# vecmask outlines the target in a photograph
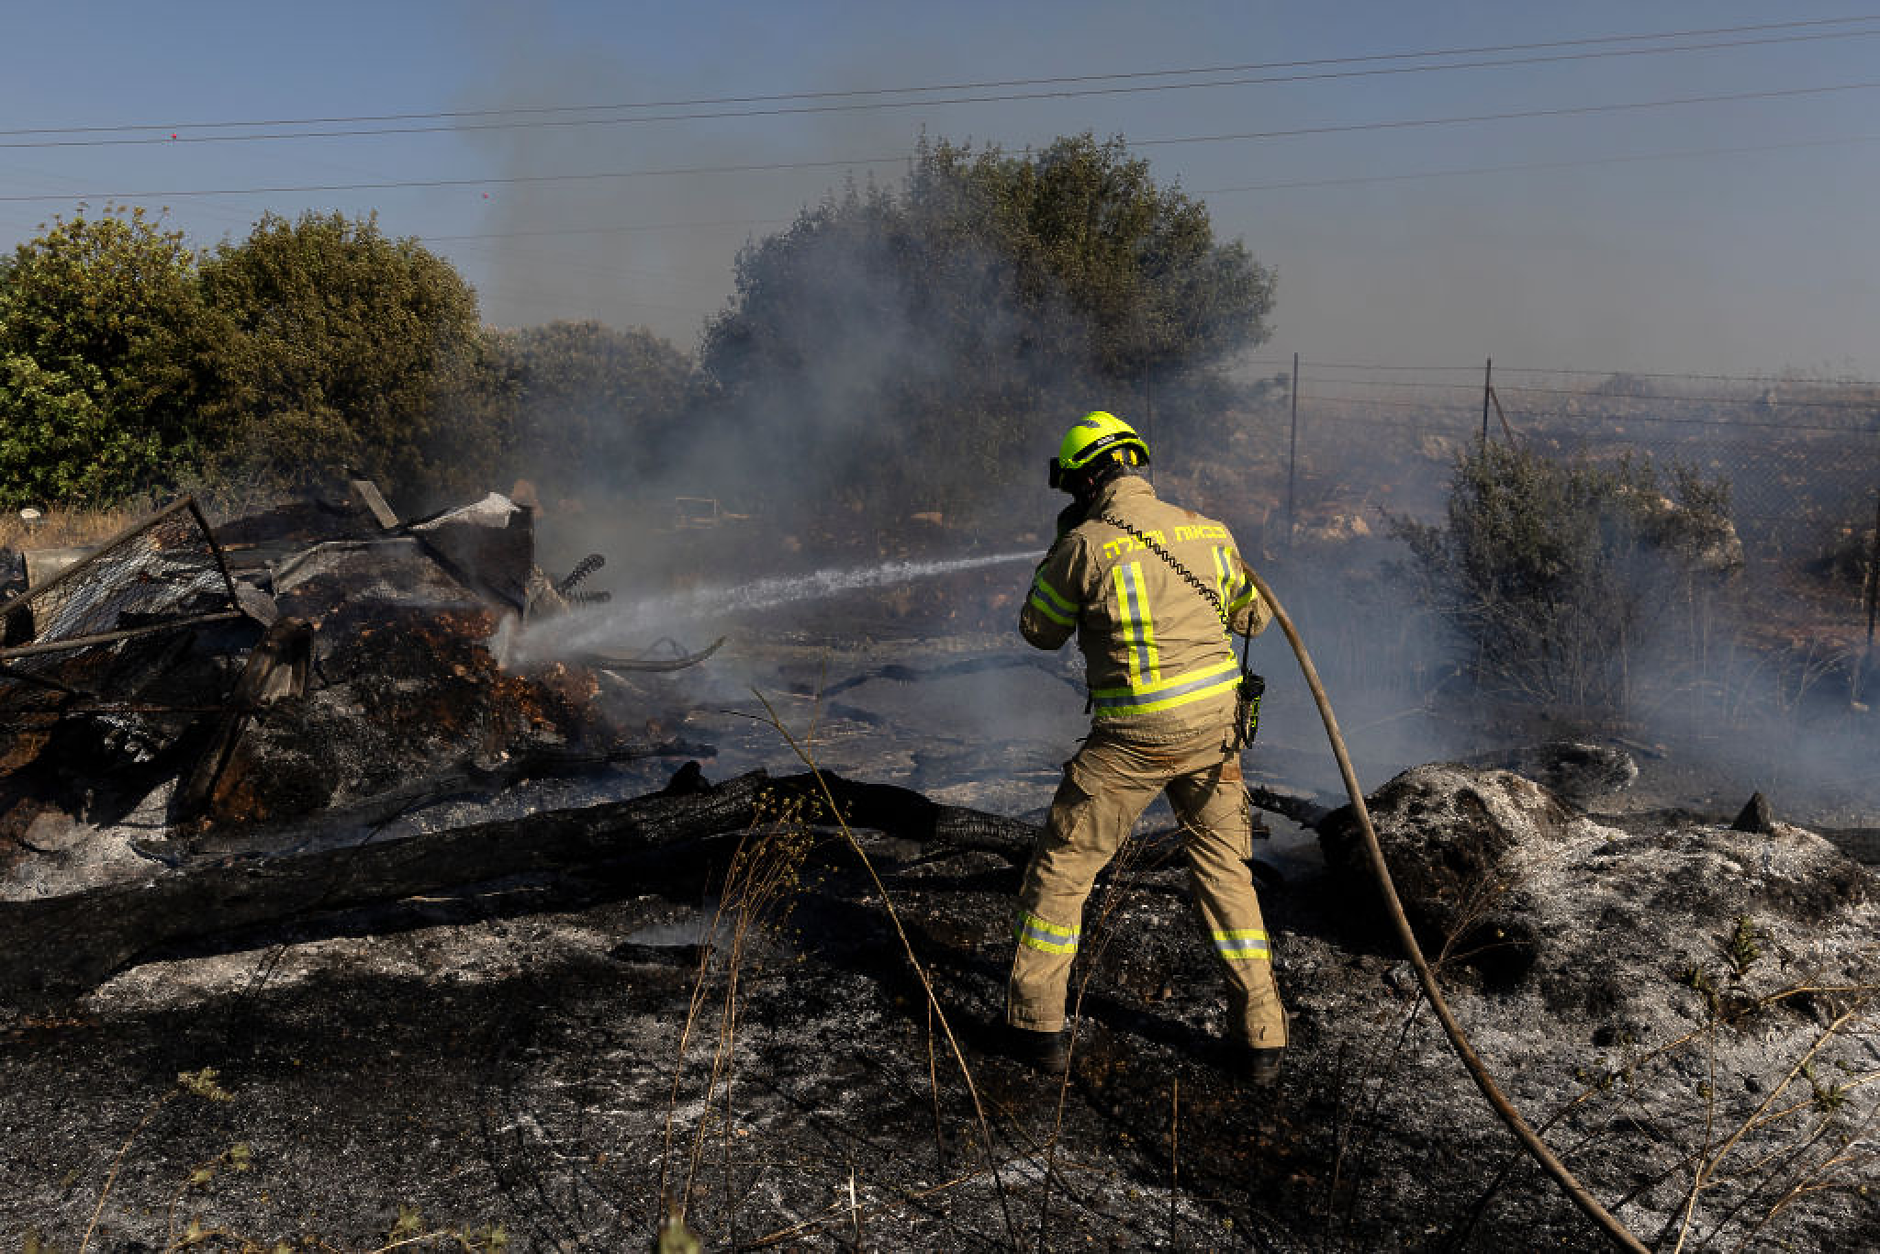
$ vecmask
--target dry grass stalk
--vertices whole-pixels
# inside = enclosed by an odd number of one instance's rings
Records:
[[[767,712],[767,720],[810,771],[820,791],[829,816],[835,821],[850,851],[858,858],[881,901],[910,965],[922,987],[928,1007],[940,1025],[971,1100],[983,1143],[987,1164],[992,1173],[1009,1239],[1016,1245],[1016,1229],[997,1162],[990,1126],[968,1063],[935,992],[928,972],[920,961],[894,903],[865,849],[849,826],[807,742],[796,739],[783,724],[774,707],[761,693],[754,693]]]
[[[685,1055],[709,994],[711,972],[728,927],[728,952],[724,960],[725,983],[719,1008],[718,1029],[701,1109],[709,1110],[722,1090],[721,1152],[727,1200],[732,1194],[730,1138],[733,1124],[732,1089],[740,982],[754,933],[777,919],[778,907],[786,902],[810,845],[800,802],[778,803],[760,797],[755,823],[765,826],[746,834],[735,852],[717,906],[700,943],[700,959],[679,1045],[666,1122],[659,1188],[660,1212],[683,1220],[698,1177],[709,1119],[701,1117],[694,1131],[683,1182],[675,1195],[669,1184],[678,1092],[683,1077]]]
[[[1707,1104],[1704,1148],[1687,1193],[1672,1254],[1682,1250],[1693,1232],[1695,1207],[1700,1195],[1718,1180],[1723,1161],[1751,1131],[1767,1122],[1772,1105],[1798,1078],[1807,1075],[1815,1056],[1831,1041],[1840,1035],[1848,1023],[1865,1010],[1869,999],[1863,997],[1823,1028],[1806,1051],[1792,1063],[1783,1078],[1745,1119],[1719,1143],[1712,1142],[1712,1123],[1710,1107],[1714,1102],[1714,1079],[1706,1094]]]
[[[1139,875],[1159,869],[1171,856],[1163,849],[1152,859],[1143,862],[1145,852],[1150,850],[1150,841],[1132,836],[1125,839],[1109,865],[1110,879],[1099,901],[1096,920],[1088,932],[1095,943],[1080,950],[1077,960],[1083,964],[1068,1016],[1071,1024],[1070,1061],[1074,1065],[1085,995],[1115,929],[1111,925],[1112,917],[1138,886]],[[1072,1067],[1068,1064],[1059,1082],[1052,1128],[1045,1144],[1045,1191],[1040,1203],[1039,1246],[1044,1249],[1048,1238],[1052,1182],[1063,1180],[1057,1168],[1057,1152],[1067,1105]]]
[[[12,511],[0,512],[0,545],[17,550],[84,546],[101,543],[129,527],[144,512],[130,509],[80,510],[54,508],[45,510],[39,519],[29,522]]]

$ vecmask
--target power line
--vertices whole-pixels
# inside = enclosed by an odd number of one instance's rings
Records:
[[[423,234],[417,237],[427,242],[469,241],[490,239],[603,235],[670,229],[709,229],[762,226],[787,225],[792,219],[746,219],[697,222],[693,221],[627,224],[603,227],[525,230],[452,234]]]
[[[503,185],[844,167],[908,162],[908,155],[648,169],[469,179],[388,180],[343,184],[283,185],[266,187],[0,195],[0,203],[40,202],[79,199],[138,200],[210,196]],[[1186,144],[1237,142],[1318,135],[1582,115],[1718,103],[1789,98],[1880,89],[1880,80],[1856,83],[1605,104],[1431,118],[1387,120],[1263,131],[1157,138],[1129,142],[1131,148]],[[1209,194],[1311,185],[1309,181],[1217,189]],[[1760,147],[1781,147],[1874,142],[1874,136]],[[1593,160],[1617,162],[1659,159],[1654,156],[1637,155]],[[1362,176],[1351,181],[1421,176]]]
[[[0,136],[86,134],[149,129],[172,131],[261,126],[294,126],[534,115],[540,114],[767,103],[931,92],[976,90],[1302,68],[1456,56],[1468,56],[1628,42],[1699,37],[1855,24],[1880,19],[1880,12],[1836,18],[1691,29],[1676,31],[1336,57],[1107,73],[996,80],[945,82],[885,88],[866,88],[737,96],[697,97],[590,105],[523,106],[500,109],[464,110],[255,119],[184,123],[136,123],[48,128],[0,129]]]
[[[1798,140],[1759,145],[1702,149],[1678,150],[1543,162],[1536,162],[1317,179],[1289,180],[1222,188],[1200,189],[1194,193],[1199,196],[1264,191],[1331,187],[1452,177],[1528,172],[1588,167],[1601,165],[1642,163],[1799,149],[1880,143],[1880,134],[1815,140]]]
[[[40,202],[60,200],[147,200],[221,196],[456,187],[471,187],[610,180],[646,177],[740,173],[847,167],[908,162],[907,154],[888,156],[824,160],[662,168],[558,174],[410,180],[387,180],[346,183],[139,191],[0,195],[0,203]]]
[[[1880,80],[1855,83],[1662,99],[1650,101],[1574,106],[1417,119],[1386,120],[1262,131],[1131,141],[1132,147],[1288,138],[1337,133],[1402,129],[1548,117],[1571,116],[1717,103],[1800,97],[1880,88]]]
[[[12,140],[0,142],[0,149],[32,149],[248,142],[625,125],[681,121],[800,115],[1148,93],[1505,67],[1632,56],[1654,56],[1762,45],[1880,36],[1880,29],[1648,48],[1619,49],[1424,65],[1264,76],[1216,78],[1190,82],[1071,88],[905,100],[882,100],[607,117],[488,122],[444,122],[436,125],[372,126],[335,130],[266,131],[227,135],[187,135],[182,125],[163,135],[80,139]],[[1232,138],[1265,138],[1279,135],[1321,133],[1317,128],[1300,131],[1266,133]],[[75,132],[53,129],[6,132],[14,134],[62,134]],[[1386,123],[1327,129],[1374,129]],[[237,125],[233,123],[207,123],[202,130]],[[258,125],[320,125],[293,121]],[[562,106],[551,111],[575,111],[580,107]],[[463,115],[413,115],[437,118]],[[113,129],[162,129],[139,126]],[[1545,114],[1516,114],[1504,116],[1541,116]],[[1395,125],[1437,124],[1408,122]]]

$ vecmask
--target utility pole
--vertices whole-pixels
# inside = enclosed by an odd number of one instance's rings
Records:
[[[1291,412],[1291,434],[1289,448],[1289,463],[1286,519],[1287,525],[1286,548],[1290,556],[1296,525],[1295,515],[1296,461],[1299,385],[1299,354],[1295,352],[1292,359]]]

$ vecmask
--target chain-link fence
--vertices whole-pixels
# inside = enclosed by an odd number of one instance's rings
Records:
[[[1731,516],[1751,562],[1816,563],[1871,529],[1880,481],[1880,382],[1818,378],[1599,373],[1496,366],[1403,367],[1312,361],[1263,358],[1289,385],[1285,408],[1271,407],[1262,415],[1263,437],[1286,452],[1283,493],[1269,491],[1269,499],[1281,502],[1280,535],[1313,537],[1380,509],[1430,521],[1439,517],[1456,457],[1476,439],[1508,440],[1560,454],[1582,454],[1596,460],[1647,459],[1667,477],[1677,467],[1730,486]]]

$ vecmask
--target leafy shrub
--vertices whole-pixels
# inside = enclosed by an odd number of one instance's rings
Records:
[[[438,393],[480,346],[476,295],[451,265],[412,238],[392,239],[379,230],[376,219],[308,213],[293,222],[272,213],[263,216],[245,241],[220,244],[200,265],[203,296],[223,325],[211,363],[214,385],[207,415],[219,425],[219,440],[237,462],[291,486],[309,475],[309,467],[349,460],[400,489],[426,489],[437,477]]]
[[[201,428],[196,408],[204,348],[212,339],[197,285],[196,260],[178,233],[164,230],[139,208],[124,212],[108,206],[102,215],[62,219],[0,261],[0,508],[70,504],[115,504],[196,457]]]
[[[1409,568],[1420,601],[1451,627],[1472,657],[1476,683],[1488,691],[1591,711],[1624,712],[1633,701],[1642,654],[1678,625],[1697,625],[1718,582],[1742,566],[1741,549],[1729,520],[1729,485],[1678,467],[1663,476],[1648,462],[1595,463],[1582,456],[1556,460],[1524,448],[1483,442],[1458,458],[1450,484],[1446,526],[1432,526],[1392,517],[1390,532],[1411,550]]]

